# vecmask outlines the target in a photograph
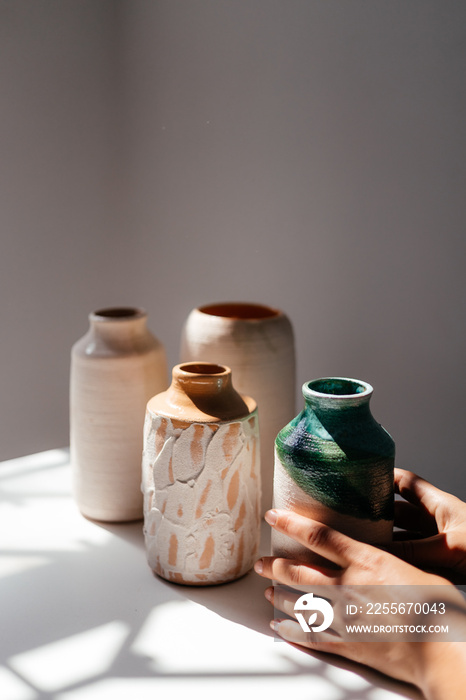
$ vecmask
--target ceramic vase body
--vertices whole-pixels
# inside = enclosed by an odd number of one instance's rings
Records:
[[[144,529],[148,562],[153,571],[167,580],[192,585],[207,585],[221,583],[238,578],[251,569],[257,556],[260,530],[260,445],[256,404],[251,398],[239,395],[232,386],[230,368],[206,363],[186,363],[173,368],[173,380],[169,390],[153,398],[147,405],[143,457]]]
[[[304,410],[277,435],[275,448],[274,507],[294,511],[324,523],[356,539],[370,543],[383,543],[391,540],[393,527],[394,479],[393,475],[395,448],[392,438],[372,417],[369,402],[373,390],[369,384],[358,380],[342,378],[324,378],[307,383],[303,386]],[[272,549],[275,556],[295,557],[311,561],[316,559],[308,550],[289,538],[274,531],[272,535]]]
[[[73,346],[71,356],[70,401],[70,447],[75,499],[83,515],[93,519],[105,521],[129,521],[143,518],[143,503],[140,485],[140,477],[145,407],[149,397],[167,387],[168,381],[165,352],[163,346],[149,331],[146,325],[147,315],[143,310],[131,308],[109,308],[90,314],[90,327],[88,333]]]
[[[295,414],[295,388],[296,380],[294,338],[291,322],[284,313],[266,306],[243,303],[224,303],[200,307],[192,311],[188,317],[183,330],[181,344],[181,358],[183,362],[196,360],[211,361],[229,366],[232,370],[237,390],[254,398],[257,403],[260,427],[262,492],[262,513],[272,506],[274,441],[278,432]]]

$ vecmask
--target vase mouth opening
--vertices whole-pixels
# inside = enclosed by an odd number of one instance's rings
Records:
[[[187,375],[195,375],[224,376],[230,373],[230,369],[225,366],[207,362],[196,362],[192,362],[184,363],[177,366],[175,370]]]
[[[131,320],[145,317],[146,313],[144,309],[136,307],[111,307],[107,308],[103,308],[96,311],[91,314],[91,318],[95,320],[108,320],[112,321],[119,320]]]
[[[361,380],[341,377],[327,377],[309,381],[303,385],[303,394],[305,399],[329,399],[335,401],[346,399],[347,400],[355,399],[358,401],[370,397],[373,391],[373,387],[368,383]]]
[[[252,321],[265,319],[276,318],[282,314],[279,310],[261,304],[242,302],[225,302],[210,304],[199,307],[199,311],[205,314],[235,320],[239,320]]]

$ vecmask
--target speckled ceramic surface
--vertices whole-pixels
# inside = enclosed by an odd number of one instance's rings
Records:
[[[260,447],[256,404],[251,398],[239,395],[233,387],[231,370],[227,367],[198,362],[179,365],[173,369],[173,379],[169,390],[153,398],[147,406],[144,436],[143,471],[142,487],[144,495],[144,532],[149,565],[160,576],[174,582],[195,585],[209,585],[233,580],[243,575],[252,567],[257,556],[260,532]]]
[[[375,421],[371,413],[369,403],[373,390],[370,385],[359,380],[344,378],[324,378],[304,383],[303,392],[305,403],[304,410],[278,433],[275,445],[274,507],[294,510],[326,523],[358,539],[375,543],[390,540],[393,524],[393,475],[395,448],[393,440],[383,427]],[[289,539],[273,532],[273,554],[288,556],[304,551]]]

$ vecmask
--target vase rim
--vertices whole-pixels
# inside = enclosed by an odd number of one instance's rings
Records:
[[[256,401],[251,397],[239,394],[232,384],[232,372],[230,367],[211,362],[193,361],[179,364],[172,368],[172,382],[167,390],[152,397],[147,405],[148,410],[161,415],[188,423],[218,423],[235,420],[241,420],[250,416],[257,408]]]
[[[281,311],[273,307],[258,303],[250,302],[233,302],[222,302],[206,304],[198,307],[197,311],[204,314],[215,317],[219,317],[235,321],[254,321],[274,319],[283,315]]]
[[[302,390],[304,398],[308,400],[316,400],[320,402],[324,401],[326,405],[336,405],[347,404],[356,405],[364,401],[368,400],[373,392],[373,387],[367,382],[357,379],[345,377],[322,377],[304,383]]]
[[[221,365],[216,363],[200,361],[192,361],[188,362],[185,362],[175,366],[172,371],[176,374],[187,377],[198,377],[207,376],[215,378],[222,378],[231,375],[231,369],[225,365]]]
[[[91,321],[108,322],[119,322],[130,321],[140,319],[147,317],[147,312],[142,307],[128,307],[121,306],[117,307],[109,307],[101,308],[91,313],[89,317]]]

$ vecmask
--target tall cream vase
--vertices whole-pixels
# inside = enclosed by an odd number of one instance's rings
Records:
[[[257,403],[260,429],[262,498],[261,505],[262,513],[272,506],[274,459],[274,441],[281,428],[292,419],[296,412],[295,399],[296,378],[294,336],[291,322],[282,311],[263,305],[249,303],[229,302],[202,306],[191,311],[185,323],[182,333],[180,356],[182,362],[193,361],[207,361],[226,365],[231,368],[238,392],[253,397]]]
[[[168,381],[165,351],[162,344],[148,331],[146,311],[136,308],[107,308],[89,314],[90,327],[86,335],[74,344],[71,354],[70,400],[70,447],[75,501],[84,516],[94,519],[111,522],[129,521],[143,518],[143,499],[141,489],[141,460],[143,445],[143,429],[146,403],[150,397],[166,388]]]

